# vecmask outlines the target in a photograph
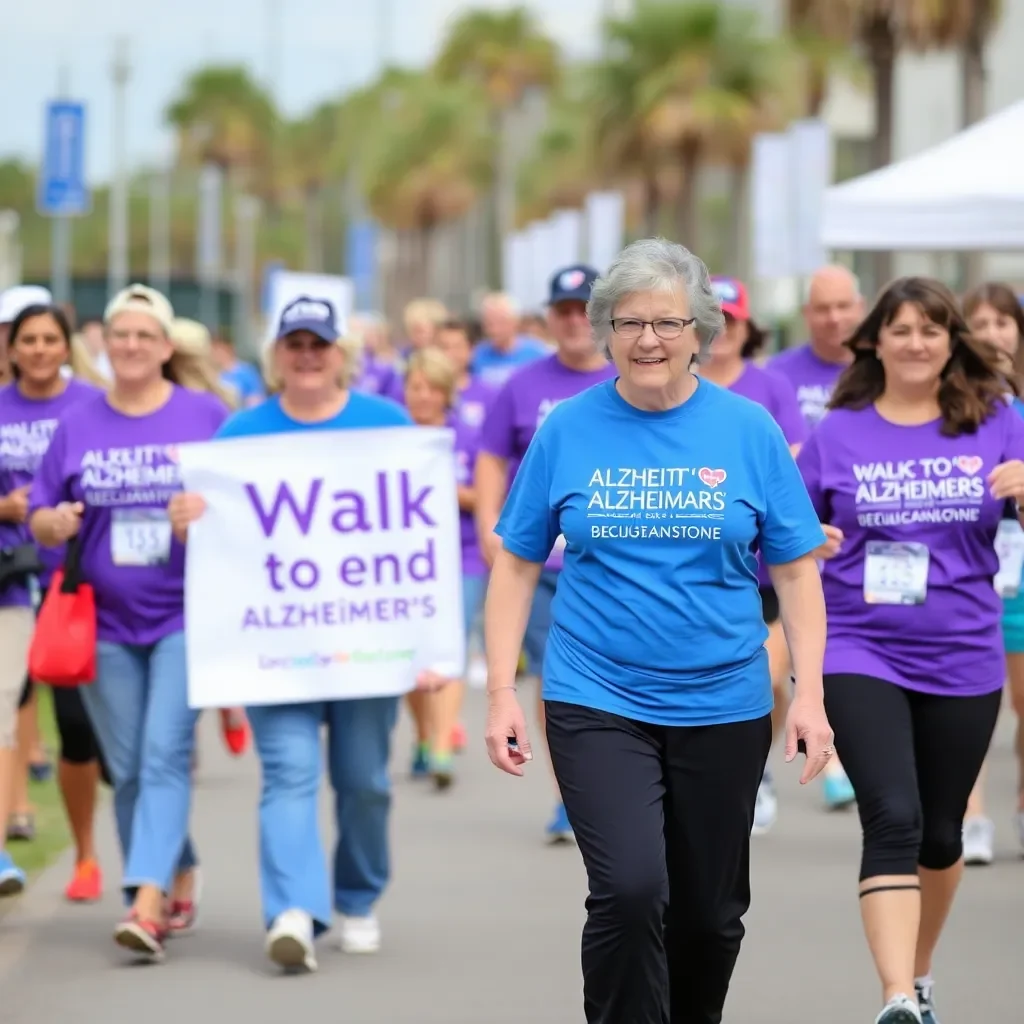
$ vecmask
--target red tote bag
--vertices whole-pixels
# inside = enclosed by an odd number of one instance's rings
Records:
[[[81,541],[79,534],[68,543],[63,567],[54,573],[38,616],[29,654],[29,675],[34,680],[57,687],[71,687],[94,682],[96,669],[96,616],[93,587],[80,579]]]

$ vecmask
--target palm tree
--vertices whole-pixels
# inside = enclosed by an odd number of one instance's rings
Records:
[[[893,161],[893,136],[895,61],[902,48],[918,51],[944,47],[957,43],[963,36],[976,0],[787,0],[787,19],[790,32],[861,47],[872,72],[875,116],[872,162],[873,168],[882,168]],[[891,253],[875,253],[876,273],[881,283],[891,278]]]
[[[545,34],[528,8],[523,5],[505,10],[470,10],[453,22],[434,65],[435,74],[444,82],[471,82],[483,93],[488,105],[495,144],[492,159],[493,192],[490,198],[495,243],[509,233],[515,224],[515,182],[522,149],[528,147],[529,140],[512,138],[515,116],[528,90],[549,89],[557,84],[560,74],[560,57],[557,45]],[[496,243],[491,249],[495,257],[500,250]],[[494,279],[497,275],[493,270],[489,276]]]
[[[379,125],[379,134],[367,153],[363,169],[365,189],[373,215],[384,225],[401,233],[406,241],[404,267],[397,268],[408,297],[427,292],[429,264],[438,227],[467,212],[490,182],[492,137],[489,129],[487,107],[471,83],[445,83],[425,75],[393,98],[389,117]]]
[[[179,96],[166,110],[166,120],[177,130],[179,162],[190,167],[210,162],[217,166],[235,183],[266,190],[269,184],[263,170],[267,165],[277,122],[277,113],[269,96],[251,77],[243,67],[219,66],[200,69],[187,79]]]

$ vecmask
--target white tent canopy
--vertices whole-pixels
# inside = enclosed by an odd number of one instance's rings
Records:
[[[922,153],[826,190],[822,219],[822,243],[828,249],[860,251],[873,250],[914,251],[1024,250],[1024,101],[1019,102]]]

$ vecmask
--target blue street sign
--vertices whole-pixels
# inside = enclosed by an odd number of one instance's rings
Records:
[[[346,240],[346,274],[352,280],[355,294],[355,305],[357,310],[370,310],[374,308],[376,300],[377,270],[377,248],[378,232],[376,224],[368,219],[353,222],[349,227]]]
[[[37,208],[39,213],[48,216],[74,216],[87,214],[91,206],[91,194],[85,179],[85,104],[72,101],[51,101],[46,108],[44,158],[38,181]]]

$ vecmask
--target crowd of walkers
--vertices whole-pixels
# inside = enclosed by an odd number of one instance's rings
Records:
[[[804,752],[803,783],[821,776],[824,810],[857,807],[864,832],[858,898],[884,1004],[876,1024],[937,1024],[930,965],[965,863],[991,863],[995,827],[984,806],[984,764],[1006,686],[1018,714],[1024,713],[1024,539],[1018,503],[1024,500],[1024,310],[1010,287],[990,283],[959,300],[935,280],[905,277],[889,285],[869,309],[850,270],[825,266],[810,279],[803,308],[807,343],[775,354],[741,280],[714,277],[681,245],[646,239],[627,248],[604,275],[582,264],[553,273],[545,316],[528,316],[505,294],[486,295],[475,319],[462,319],[431,298],[410,303],[397,333],[376,313],[349,316],[314,294],[286,306],[257,366],[143,284],[112,296],[101,318],[79,323],[43,289],[21,285],[0,295],[0,710],[0,897],[23,890],[17,847],[35,838],[28,783],[53,771],[40,739],[38,696],[48,680],[27,678],[36,620],[57,571],[73,558],[96,593],[96,682],[51,690],[60,746],[55,770],[77,856],[66,898],[95,902],[104,890],[92,832],[100,786],[110,786],[123,864],[117,866],[126,909],[114,939],[129,952],[160,961],[169,939],[195,928],[200,908],[200,852],[189,827],[197,712],[188,706],[184,619],[185,545],[205,502],[182,488],[173,449],[180,443],[318,430],[451,426],[454,438],[467,650],[486,656],[489,756],[512,775],[539,758],[550,767],[553,810],[544,830],[550,843],[578,841],[591,885],[582,957],[589,1024],[720,1023],[749,901],[750,836],[769,832],[780,813],[768,756],[778,738],[787,761]],[[234,756],[253,748],[262,770],[259,865],[267,957],[286,970],[316,970],[316,939],[336,923],[343,950],[371,954],[382,944],[375,907],[389,880],[392,734],[403,707],[414,725],[407,770],[442,791],[457,790],[457,761],[468,740],[461,716],[466,680],[484,673],[471,662],[460,680],[431,680],[406,696],[221,710],[221,733]],[[317,817],[323,729],[338,832],[334,857],[324,857]],[[1024,853],[1024,739],[1018,730],[1021,802],[1014,810]],[[524,714],[516,686],[541,678]]]

